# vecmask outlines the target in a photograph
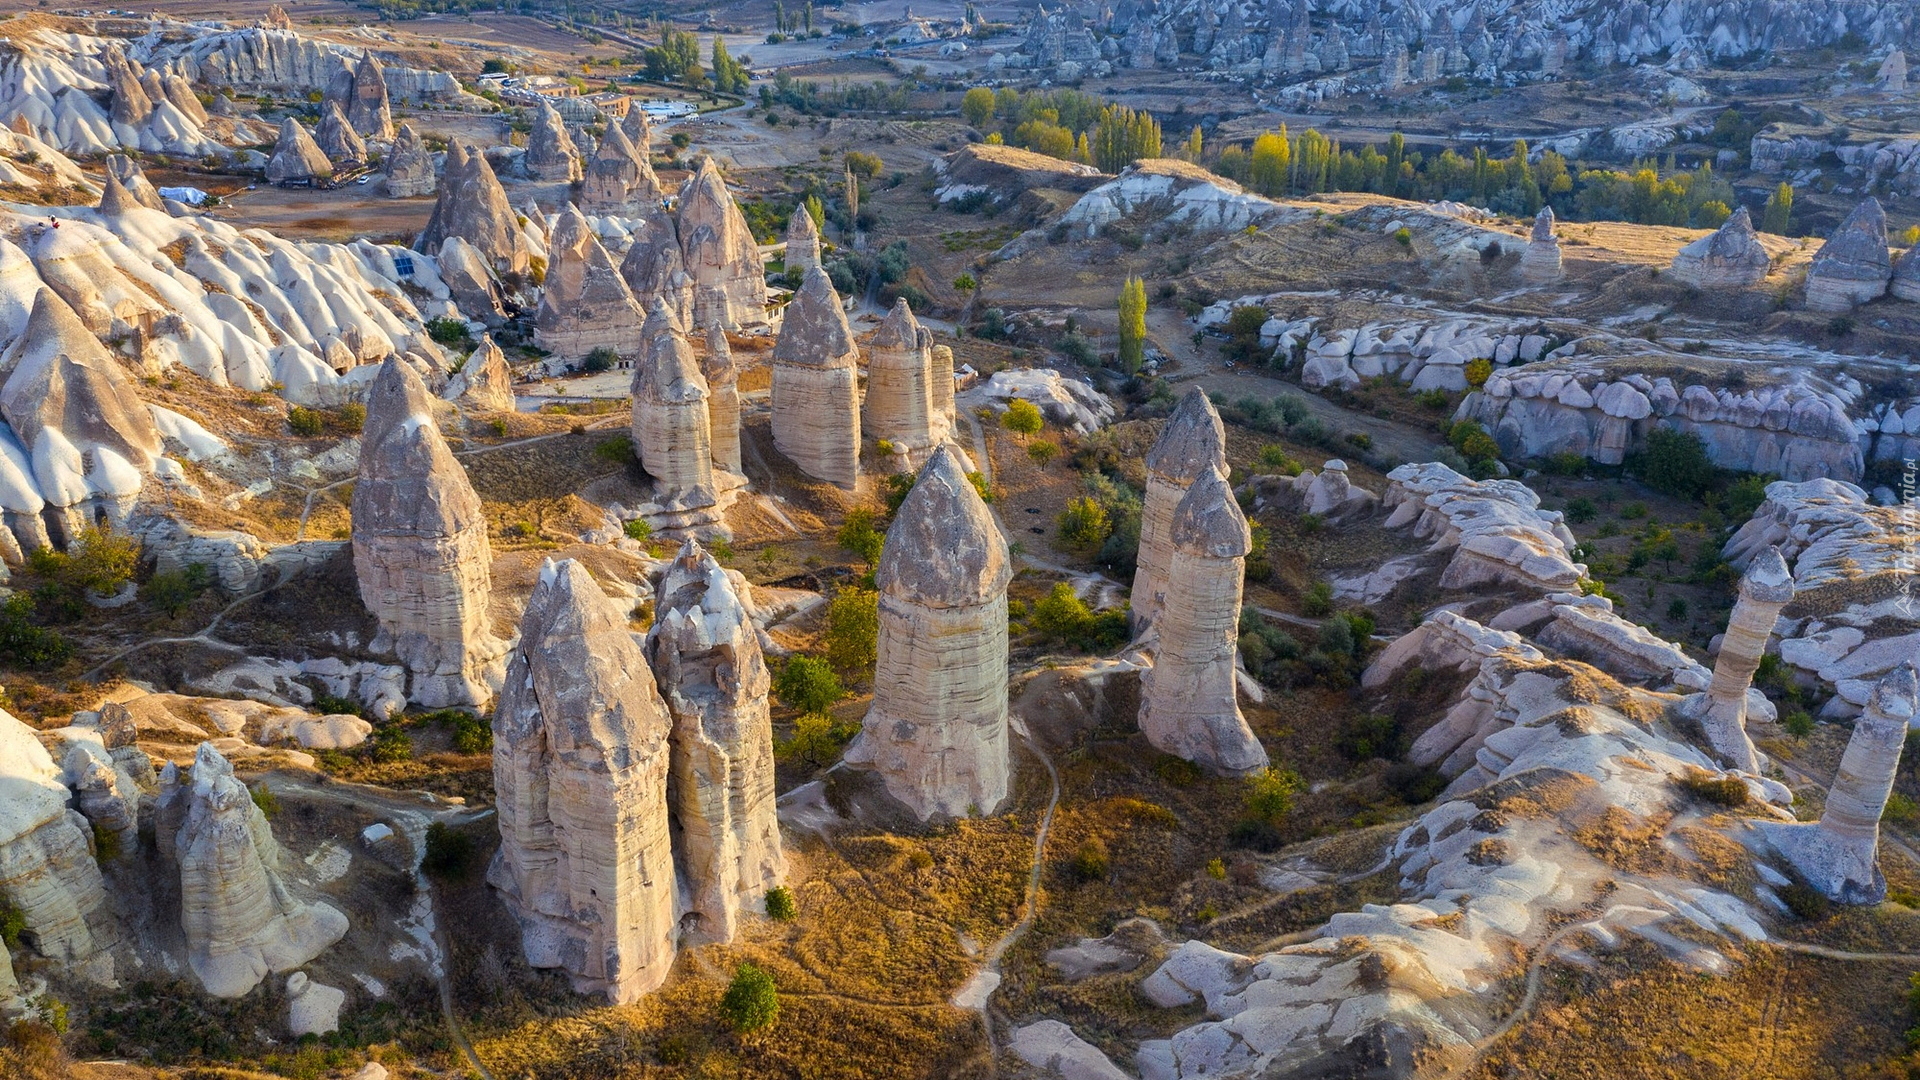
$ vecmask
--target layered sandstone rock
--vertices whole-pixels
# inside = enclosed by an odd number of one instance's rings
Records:
[[[789,274],[799,273],[803,275],[807,270],[820,265],[820,237],[817,225],[804,205],[795,209],[786,232],[784,262],[785,271]]]
[[[402,124],[392,146],[385,159],[385,185],[389,197],[400,198],[432,194],[439,183],[432,155],[411,124]]]
[[[501,286],[494,276],[489,260],[476,246],[459,236],[448,236],[441,243],[438,254],[438,274],[462,316],[495,327],[506,321]]]
[[[270,182],[301,181],[328,178],[334,173],[332,163],[303,126],[290,115],[282,123],[278,138],[265,170],[266,179]]]
[[[772,429],[775,446],[808,475],[851,489],[858,482],[861,421],[857,382],[858,352],[839,297],[825,272],[817,267],[809,272],[785,311],[783,325],[772,355]]]
[[[92,851],[88,820],[67,807],[69,793],[60,780],[60,772],[33,730],[0,709],[0,893],[19,914],[31,941],[30,951],[51,960],[73,975],[95,982],[111,982],[115,968],[108,950],[118,940],[105,916],[107,898],[104,883]]]
[[[755,240],[717,165],[709,156],[680,189],[677,212],[685,266],[693,281],[695,300],[694,327],[702,329],[711,324],[730,329],[766,322],[767,297],[763,266]]]
[[[773,744],[769,708],[770,679],[747,602],[745,585],[690,539],[667,570],[658,587],[655,619],[645,648],[673,721],[669,791],[677,865],[699,935],[714,942],[732,941],[742,912],[763,911],[766,891],[782,882],[787,870],[775,809]]]
[[[560,216],[548,244],[549,263],[542,298],[534,320],[536,343],[559,358],[579,358],[598,349],[609,349],[622,356],[634,356],[646,345],[645,313],[583,214],[571,205]]]
[[[165,211],[165,203],[155,187],[147,177],[138,162],[123,154],[112,154],[107,158],[105,171],[120,183],[126,192],[140,205],[149,209]]]
[[[655,481],[655,500],[665,509],[676,511],[714,505],[717,496],[711,443],[708,388],[685,335],[662,303],[657,300],[648,320],[648,343],[643,357],[635,363],[631,386],[633,442],[641,466]]]
[[[345,106],[347,119],[359,134],[370,140],[385,140],[395,137],[389,95],[384,71],[378,59],[370,51],[362,54],[352,70],[350,97]]]
[[[733,360],[725,331],[717,326],[707,329],[701,368],[707,383],[709,423],[713,462],[717,469],[743,475],[740,438],[740,399],[738,387],[738,369]]]
[[[1142,699],[1137,722],[1154,747],[1224,775],[1246,775],[1266,768],[1269,758],[1238,709],[1236,666],[1244,561],[1251,547],[1250,529],[1222,473],[1210,467],[1196,479],[1176,508],[1168,527],[1169,562],[1166,571],[1164,599],[1154,622],[1157,640],[1151,667],[1142,672]]]
[[[929,377],[931,396],[935,413],[943,418],[948,431],[954,431],[957,423],[955,400],[955,381],[954,354],[951,346],[935,345],[932,350]]]
[[[446,155],[439,195],[426,227],[414,243],[415,250],[436,252],[445,238],[455,235],[474,245],[486,258],[491,268],[498,274],[524,274],[528,270],[530,251],[506,195],[484,154],[456,141]]]
[[[338,102],[329,102],[326,106],[321,121],[314,134],[315,143],[330,161],[344,164],[361,162],[366,159],[367,153],[365,142],[352,126]]]
[[[1520,266],[1522,276],[1529,282],[1538,284],[1558,281],[1563,275],[1563,261],[1560,243],[1554,233],[1555,218],[1551,207],[1543,207],[1539,212],[1532,227],[1528,244],[1522,255]]]
[[[1770,268],[1770,258],[1758,238],[1747,209],[1742,206],[1713,233],[1681,248],[1673,260],[1670,273],[1677,280],[1701,289],[1737,288],[1757,284],[1765,278]]]
[[[676,877],[670,843],[668,804],[670,718],[641,648],[618,611],[579,561],[544,565],[520,624],[520,641],[509,664],[507,684],[493,717],[495,786],[502,845],[487,876],[519,920],[526,959],[535,967],[563,969],[578,992],[602,992],[615,1004],[629,1003],[663,983],[674,957]]]
[[[943,416],[937,424],[931,389],[932,334],[917,321],[905,299],[899,299],[868,342],[868,385],[860,416],[865,436],[890,442],[908,470],[923,462],[929,449],[946,435]]]
[[[499,689],[504,645],[493,636],[487,617],[491,559],[485,515],[463,469],[447,447],[433,419],[430,396],[414,371],[397,357],[389,357],[368,391],[358,480],[352,496],[352,544],[361,597],[380,625],[372,650],[395,654],[410,673],[409,700],[428,707],[487,704]]]
[[[1146,458],[1147,483],[1143,503],[1137,565],[1131,593],[1131,614],[1136,637],[1145,633],[1164,604],[1168,569],[1172,561],[1171,525],[1174,512],[1195,480],[1208,473],[1226,471],[1224,427],[1213,405],[1203,390],[1193,387],[1182,397]]]
[[[1770,844],[1816,889],[1831,899],[1852,904],[1878,904],[1887,894],[1887,881],[1877,865],[1878,824],[1887,804],[1910,725],[1916,719],[1916,671],[1911,661],[1879,680],[1862,716],[1857,719],[1818,824],[1758,823]]]
[[[180,873],[181,923],[187,942],[189,965],[210,995],[236,998],[249,992],[269,973],[287,972],[304,965],[346,934],[347,917],[324,903],[305,904],[294,899],[278,872],[280,853],[266,818],[243,783],[234,777],[231,765],[211,743],[202,743],[196,755],[189,787],[171,795],[183,801],[183,812],[171,842]]]
[[[1806,276],[1806,304],[1810,311],[1843,313],[1886,293],[1892,273],[1884,211],[1876,198],[1870,197],[1860,203],[1815,255]]]
[[[640,229],[636,231],[620,267],[621,274],[643,307],[650,307],[653,300],[660,298],[683,326],[693,326],[693,278],[685,269],[677,228],[672,217],[664,213],[654,213],[645,218]]]
[[[119,219],[131,213],[146,209],[128,190],[112,171],[108,170],[102,184],[102,193],[100,201],[96,209],[102,219]]]
[[[523,160],[528,174],[535,179],[546,181],[572,182],[581,179],[583,173],[579,153],[560,115],[550,104],[542,100],[536,109]]]
[[[1007,586],[1013,573],[1007,543],[954,453],[945,446],[936,449],[889,527],[876,578],[880,596],[878,655],[872,705],[845,760],[877,769],[889,793],[922,820],[994,812],[1007,797],[1010,771],[1007,692]]]
[[[458,372],[450,378],[441,396],[468,410],[486,412],[510,412],[516,410],[511,385],[512,379],[504,355],[490,335],[486,335]]]
[[[638,218],[658,211],[662,193],[658,180],[645,156],[635,148],[619,125],[608,124],[603,137],[584,167],[579,202],[585,212],[600,215],[611,214]]]
[[[142,792],[133,778],[116,766],[113,760],[87,746],[71,745],[66,752],[62,767],[64,781],[73,794],[73,805],[91,825],[96,839],[109,833],[118,839],[118,857],[122,862],[137,856],[139,840],[139,814]]]
[[[1729,766],[1751,774],[1759,771],[1759,759],[1745,728],[1752,677],[1762,659],[1781,609],[1794,598],[1793,577],[1777,547],[1770,547],[1750,564],[1740,583],[1740,589],[1707,691],[1683,701],[1682,711],[1699,721],[1713,754]]]
[[[1517,480],[1473,481],[1438,463],[1401,465],[1388,474],[1389,484],[1381,505],[1392,511],[1384,525],[1390,529],[1411,525],[1416,538],[1432,538],[1435,550],[1453,550],[1439,584],[1443,589],[1467,588],[1500,581],[1543,593],[1574,591],[1585,576],[1585,566],[1571,561],[1576,541],[1559,513],[1540,510],[1539,496]]]

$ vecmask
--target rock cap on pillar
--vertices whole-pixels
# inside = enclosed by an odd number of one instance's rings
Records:
[[[1013,575],[1010,555],[1004,537],[952,449],[944,445],[935,449],[889,528],[876,574],[876,586],[882,591],[928,607],[945,608],[977,604],[1005,590]]]

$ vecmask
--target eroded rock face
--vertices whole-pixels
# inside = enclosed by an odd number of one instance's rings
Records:
[[[824,270],[812,268],[785,311],[784,322],[772,355],[772,431],[776,448],[809,475],[850,489],[858,483],[860,410],[857,385],[858,352],[839,297]]]
[[[210,995],[237,998],[249,992],[270,973],[287,972],[304,965],[346,934],[347,917],[325,903],[304,904],[294,900],[278,873],[279,849],[266,819],[244,784],[234,777],[231,764],[209,743],[202,743],[196,756],[189,785],[172,796],[183,801],[183,813],[172,841],[181,879],[182,926],[188,945],[188,963]]]
[[[708,407],[709,390],[684,333],[658,300],[648,321],[649,340],[645,354],[635,365],[631,389],[633,405],[632,435],[641,466],[656,481],[655,500],[668,510],[682,510],[713,505],[717,501]]]
[[[948,432],[955,430],[957,419],[955,400],[954,370],[954,354],[951,346],[935,345],[932,350],[929,377],[931,396],[935,413],[944,419]]]
[[[125,154],[112,154],[106,160],[106,171],[123,186],[124,190],[140,205],[153,210],[165,210],[164,201],[139,164]]]
[[[581,211],[570,206],[559,217],[548,245],[548,267],[541,302],[535,316],[535,338],[540,347],[560,357],[582,357],[597,349],[609,349],[622,356],[636,356],[646,344],[646,315]]]
[[[490,164],[482,153],[457,142],[447,152],[439,195],[427,225],[413,245],[417,251],[435,252],[446,237],[457,236],[474,245],[485,256],[496,274],[524,274],[528,269],[530,253],[519,223]]]
[[[268,181],[274,183],[327,178],[333,174],[333,167],[329,159],[302,125],[290,115],[282,123],[276,144],[267,164],[265,174]]]
[[[790,221],[786,234],[784,265],[786,272],[803,274],[809,269],[820,265],[820,235],[811,213],[803,206],[796,209]]]
[[[433,419],[430,398],[418,376],[396,356],[387,359],[368,392],[359,473],[352,500],[353,552],[362,598],[381,626],[372,649],[397,655],[410,674],[409,700],[425,706],[486,705],[499,689],[504,645],[493,636],[487,617],[491,557],[485,516],[463,468],[449,451]]]
[[[1741,207],[1712,234],[1682,247],[1673,260],[1670,272],[1675,279],[1702,289],[1737,288],[1757,284],[1765,278],[1770,266],[1770,258],[1758,238],[1747,208]]]
[[[1137,565],[1131,593],[1131,613],[1136,636],[1143,635],[1165,603],[1168,570],[1172,561],[1171,525],[1174,512],[1195,480],[1209,472],[1226,471],[1224,428],[1217,412],[1203,390],[1194,387],[1182,397],[1146,458],[1147,482],[1143,503]]]
[[[367,153],[365,142],[352,126],[338,102],[328,102],[314,137],[315,143],[330,161],[343,163],[357,163],[365,160]]]
[[[714,327],[707,330],[705,342],[706,348],[700,365],[709,390],[708,405],[712,457],[715,467],[736,474],[743,474],[740,444],[740,400],[738,388],[738,374],[724,330]]]
[[[36,952],[77,976],[95,982],[112,982],[115,963],[107,950],[118,941],[105,917],[106,894],[103,879],[92,853],[87,820],[67,807],[69,792],[60,782],[60,771],[30,728],[0,709],[0,893],[21,915]],[[6,996],[10,965],[0,977],[0,997]]]
[[[1389,528],[1412,525],[1416,537],[1435,539],[1437,547],[1454,547],[1454,554],[1440,581],[1441,588],[1464,588],[1499,580],[1542,592],[1573,591],[1585,575],[1585,566],[1571,561],[1575,540],[1558,513],[1539,510],[1540,497],[1523,484],[1512,480],[1473,481],[1438,463],[1402,465],[1388,474],[1389,486],[1381,504],[1392,511],[1384,525]]]
[[[465,409],[486,412],[511,412],[516,408],[511,386],[511,374],[503,353],[487,334],[459,371],[450,378],[442,396]]]
[[[1520,267],[1522,275],[1528,282],[1539,284],[1554,282],[1563,276],[1563,260],[1560,244],[1554,233],[1555,218],[1551,207],[1543,207],[1535,219],[1528,244],[1522,255]]]
[[[1175,510],[1167,531],[1170,552],[1163,603],[1154,622],[1157,640],[1152,667],[1142,672],[1142,697],[1138,723],[1154,747],[1224,775],[1245,775],[1266,768],[1269,758],[1247,724],[1237,704],[1236,659],[1244,561],[1251,547],[1250,529],[1222,473],[1210,468],[1197,477]]]
[[[385,160],[385,185],[389,197],[400,198],[432,194],[439,183],[432,156],[411,124],[403,123]]]
[[[495,327],[506,320],[500,284],[495,278],[486,256],[474,245],[459,236],[448,236],[441,243],[438,255],[438,272],[452,299],[463,316]]]
[[[370,51],[363,54],[352,69],[351,92],[346,107],[346,115],[354,130],[367,139],[382,140],[394,138],[394,130],[384,69],[376,57]]]
[[[681,926],[710,941],[732,941],[742,912],[764,911],[766,891],[785,880],[786,866],[775,809],[773,745],[768,700],[770,680],[750,613],[744,580],[726,571],[693,540],[687,542],[659,584],[655,621],[647,637],[646,650],[673,721],[669,791],[677,865],[695,922]]]
[[[519,919],[526,958],[532,966],[564,969],[580,993],[603,993],[615,1004],[627,1004],[662,984],[674,957],[676,878],[670,842],[668,809],[669,735],[673,725],[641,647],[627,628],[626,620],[578,561],[545,565],[520,623],[520,637],[493,722],[495,783],[502,845],[487,876]]]
[[[946,435],[944,416],[937,415],[932,398],[932,334],[918,323],[905,299],[899,299],[868,342],[868,387],[860,414],[865,436],[892,443],[907,469],[923,461],[928,450]]]
[[[543,100],[535,112],[523,160],[528,174],[538,180],[568,182],[580,180],[583,172],[579,153],[559,113]]]
[[[692,276],[695,299],[694,327],[700,329],[713,324],[730,329],[766,322],[767,298],[763,268],[754,238],[717,165],[709,156],[679,190],[678,227],[686,270]]]
[[[621,263],[620,272],[643,307],[650,307],[655,299],[663,300],[682,326],[693,326],[693,279],[686,271],[674,218],[664,213],[654,213],[644,219]]]
[[[1897,298],[1913,301],[1920,301],[1920,243],[1910,247],[1895,261],[1892,278],[1889,287],[1889,293]]]
[[[1884,211],[1876,198],[1869,197],[1855,209],[1816,254],[1808,269],[1806,281],[1806,304],[1810,310],[1824,312],[1844,312],[1886,293],[1892,273]]]
[[[936,449],[890,526],[876,576],[880,596],[879,637],[873,704],[845,760],[877,769],[889,793],[922,820],[994,812],[1007,797],[1010,772],[1007,696],[1007,587],[1012,571],[1008,545],[954,453],[945,446]]]
[[[658,211],[662,193],[658,180],[644,154],[633,145],[620,126],[609,124],[602,139],[585,165],[579,202],[583,211],[598,215],[611,214],[638,218]]]

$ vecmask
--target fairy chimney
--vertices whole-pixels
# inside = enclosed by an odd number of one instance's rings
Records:
[[[919,324],[904,297],[897,302],[868,342],[868,387],[860,415],[865,436],[891,443],[912,469],[935,442],[935,424],[931,388],[931,333]]]
[[[1770,547],[1753,559],[1740,583],[1739,594],[1716,660],[1710,685],[1704,693],[1688,698],[1681,709],[1698,720],[1712,752],[1726,765],[1750,773],[1759,773],[1759,760],[1745,727],[1750,687],[1781,609],[1794,598],[1794,580],[1778,547]]]
[[[644,356],[635,363],[632,381],[632,440],[642,468],[655,480],[655,501],[669,511],[714,505],[716,496],[708,407],[709,390],[685,335],[658,299],[648,318],[648,341]]]
[[[563,358],[579,358],[604,348],[626,358],[636,355],[646,346],[645,313],[584,216],[571,204],[560,216],[548,244],[548,265],[541,302],[534,317],[534,338],[539,347]]]
[[[708,411],[713,463],[717,469],[744,475],[741,456],[740,429],[741,406],[738,385],[738,369],[733,360],[725,331],[713,326],[706,331],[706,348],[701,367],[708,386]]]
[[[808,475],[851,489],[858,482],[861,416],[857,384],[858,352],[839,297],[823,269],[813,268],[785,310],[784,321],[772,355],[772,430],[775,446]]]
[[[1226,471],[1224,428],[1213,405],[1201,388],[1190,389],[1177,405],[1145,460],[1147,476],[1136,570],[1130,600],[1135,636],[1145,633],[1164,602],[1168,568],[1172,560],[1171,527],[1174,512],[1194,481],[1205,473]]]
[[[696,303],[694,327],[700,329],[715,323],[729,329],[766,322],[767,299],[764,269],[756,242],[717,165],[709,156],[680,189],[677,211],[685,268],[692,277]],[[709,290],[721,301],[717,304],[700,304],[702,291]]]

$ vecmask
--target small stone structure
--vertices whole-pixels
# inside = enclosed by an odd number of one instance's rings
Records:
[[[1136,571],[1131,594],[1131,614],[1136,637],[1145,633],[1163,604],[1169,566],[1172,561],[1171,524],[1175,511],[1194,481],[1206,473],[1226,471],[1224,425],[1203,389],[1191,388],[1180,400],[1145,460],[1147,483],[1144,497]]]
[[[772,431],[775,447],[808,475],[851,489],[858,483],[861,420],[857,383],[858,352],[839,297],[826,273],[818,267],[811,269],[784,313],[784,321],[772,355]]]
[[[1524,280],[1536,284],[1545,284],[1560,280],[1564,273],[1561,246],[1554,232],[1555,217],[1551,207],[1543,207],[1539,212],[1532,227],[1528,244],[1521,257],[1520,268]]]

